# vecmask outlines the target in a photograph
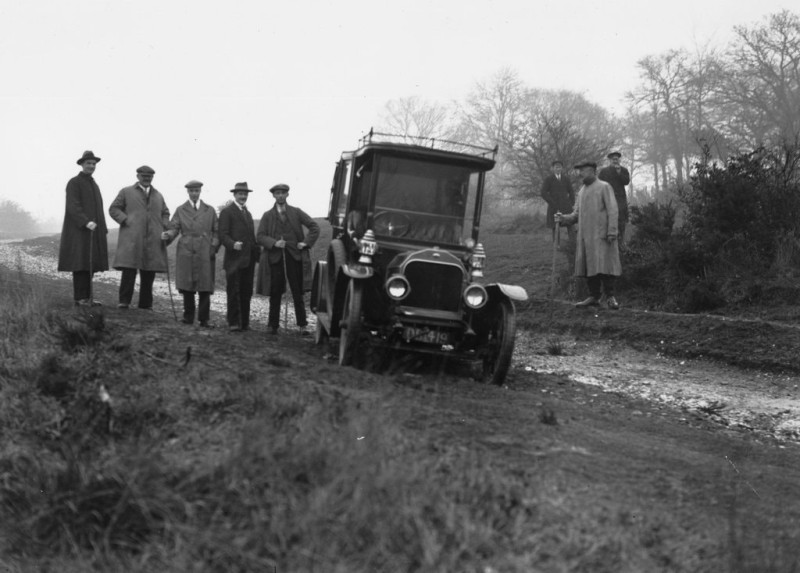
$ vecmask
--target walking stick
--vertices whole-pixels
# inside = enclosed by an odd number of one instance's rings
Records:
[[[94,307],[93,290],[93,243],[94,243],[93,239],[94,229],[90,229],[89,254],[89,287],[88,291],[89,299],[89,305]]]
[[[555,298],[556,282],[556,274],[557,252],[560,245],[560,226],[559,222],[555,222],[553,246],[552,260],[551,279],[550,298]]]
[[[173,295],[171,287],[171,281],[169,267],[169,262],[168,253],[166,247],[166,241],[162,239],[162,243],[164,247],[165,251],[165,256],[167,264],[167,270],[168,288],[174,320],[177,322],[178,319],[175,307]]]
[[[282,256],[283,267],[284,273],[284,288],[285,288],[283,304],[284,304],[284,328],[288,329],[288,296],[289,288],[287,267],[286,260],[286,245],[284,245]],[[283,237],[280,238],[283,240]]]

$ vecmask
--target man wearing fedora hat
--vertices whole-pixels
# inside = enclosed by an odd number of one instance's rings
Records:
[[[156,272],[167,272],[167,259],[165,242],[171,238],[167,232],[169,224],[170,214],[163,197],[159,191],[151,185],[155,171],[146,164],[137,169],[137,183],[121,190],[109,208],[110,215],[120,226],[118,244],[113,266],[122,271],[119,292],[119,308],[128,309],[132,300],[137,272],[140,278],[140,286],[138,308],[151,311],[153,302],[152,288]]]
[[[304,273],[310,280],[310,261],[309,250],[315,243],[319,236],[320,230],[319,225],[301,209],[288,205],[286,201],[290,187],[285,184],[276,184],[270,190],[275,200],[273,208],[264,213],[260,222],[257,235],[258,244],[265,248],[260,271],[260,292],[270,296],[270,303],[268,325],[272,334],[276,334],[278,329],[282,294],[288,281],[294,303],[296,323],[300,328],[303,335],[308,335],[306,315],[303,296],[304,290]],[[303,227],[307,228],[308,234],[304,233]]]
[[[597,174],[599,179],[610,184],[614,191],[619,210],[619,243],[624,245],[625,237],[626,224],[628,220],[628,204],[625,186],[630,183],[630,175],[628,170],[620,165],[621,157],[621,152],[617,151],[613,151],[606,156],[610,163]]]
[[[255,265],[258,260],[260,250],[256,244],[253,218],[246,207],[246,203],[251,192],[246,182],[236,183],[231,191],[235,199],[219,213],[219,241],[225,248],[223,266],[226,274],[227,320],[230,331],[249,330],[250,307],[253,289]]]
[[[183,324],[193,324],[196,308],[200,327],[209,327],[210,296],[214,291],[215,257],[218,244],[218,219],[215,209],[200,200],[200,196],[203,183],[194,179],[185,184],[188,196],[188,200],[176,209],[171,221],[169,231],[170,241],[180,234],[176,251],[176,264],[175,283],[178,290],[183,296]],[[198,293],[199,306],[195,306],[195,293]]]
[[[601,296],[605,294],[608,308],[614,310],[620,309],[614,295],[615,278],[622,273],[618,247],[618,209],[613,190],[609,184],[598,179],[596,175],[597,164],[592,162],[585,162],[574,166],[580,173],[583,185],[579,190],[573,213],[565,214],[555,213],[555,222],[563,226],[578,224],[575,264],[575,275],[581,277],[586,277],[590,296],[586,299],[576,304],[577,307],[595,307],[600,305]]]
[[[58,271],[72,272],[74,301],[77,306],[90,306],[98,304],[92,299],[91,280],[93,273],[108,270],[107,232],[102,197],[98,186],[92,176],[100,159],[87,149],[77,161],[83,171],[68,181],[66,188],[66,204],[59,251]]]

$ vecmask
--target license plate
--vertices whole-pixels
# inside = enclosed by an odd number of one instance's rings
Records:
[[[449,344],[451,340],[450,332],[438,330],[422,327],[423,328],[413,327],[405,327],[404,332],[404,337],[406,341],[413,342],[418,342],[441,345]]]

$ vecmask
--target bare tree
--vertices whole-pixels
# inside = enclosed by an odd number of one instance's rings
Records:
[[[448,105],[427,101],[417,96],[391,100],[386,104],[379,128],[380,131],[384,131],[399,135],[438,138],[446,139],[451,137],[453,129],[451,118],[452,111]]]

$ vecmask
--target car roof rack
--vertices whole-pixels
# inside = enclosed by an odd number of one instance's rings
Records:
[[[399,144],[414,145],[431,149],[461,153],[486,158],[491,154],[491,159],[495,160],[498,150],[498,146],[491,148],[439,138],[407,135],[408,134],[393,134],[375,131],[372,127],[369,132],[360,138],[359,143],[359,148],[374,143],[392,143]]]

